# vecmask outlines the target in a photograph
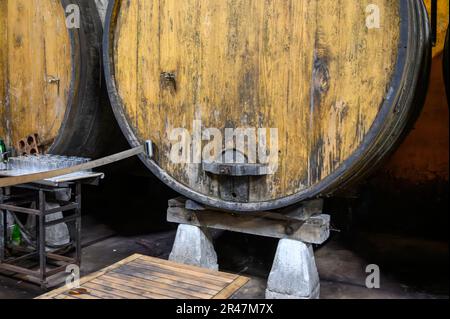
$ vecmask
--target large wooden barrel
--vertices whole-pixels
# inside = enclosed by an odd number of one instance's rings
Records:
[[[132,1],[114,0],[109,4],[104,39],[104,63],[109,94],[116,118],[132,147],[150,139],[154,147],[154,158],[141,158],[149,169],[164,182],[180,193],[206,205],[228,210],[248,211],[277,209],[319,196],[330,196],[352,185],[374,169],[397,145],[420,111],[427,82],[431,54],[428,17],[423,2],[419,0],[308,1],[304,0],[278,0]],[[255,162],[250,148],[243,148],[217,141],[216,137],[239,128],[248,129],[244,147],[256,142],[260,157]],[[208,160],[197,158],[202,149]],[[178,156],[186,155],[187,161],[180,163]],[[244,161],[236,163],[237,156]]]
[[[104,147],[104,137],[108,135],[108,116],[115,121],[109,106],[101,103],[100,87],[102,83],[101,54],[102,26],[94,1],[70,0],[0,0],[0,138],[5,139],[8,145],[20,149],[20,141],[29,136],[37,135],[39,139],[39,146],[43,152],[51,152],[56,154],[77,155],[96,157]]]

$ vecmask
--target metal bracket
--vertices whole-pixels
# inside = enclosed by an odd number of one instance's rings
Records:
[[[269,175],[269,165],[265,164],[232,163],[228,164],[225,163],[203,162],[203,170],[207,172],[215,175],[234,176],[262,176]]]
[[[48,76],[47,78],[47,82],[50,84],[58,84],[59,86],[60,80],[58,77],[52,76]]]
[[[55,84],[57,85],[57,92],[59,96],[60,93],[60,85],[61,81],[60,78],[53,76],[52,77],[51,75],[47,77],[47,82],[52,85]]]
[[[153,158],[154,154],[154,150],[153,143],[151,140],[147,140],[146,142],[145,140],[145,151],[146,155],[150,158]]]

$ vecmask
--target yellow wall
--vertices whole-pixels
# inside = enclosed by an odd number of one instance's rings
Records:
[[[444,47],[445,39],[447,28],[449,21],[449,0],[438,0],[438,25],[437,30],[438,40],[436,46],[433,50],[433,55],[436,56],[442,52]],[[431,11],[431,0],[425,0],[425,3],[430,13]]]
[[[437,45],[433,50],[433,62],[429,88],[425,105],[423,111],[414,128],[404,142],[384,168],[384,172],[392,177],[410,181],[413,183],[425,182],[438,179],[448,181],[449,171],[449,114],[443,78],[442,65],[442,55],[449,18],[449,4],[448,0],[438,0],[439,15],[438,24],[438,40]],[[432,0],[427,0],[426,3],[429,8]]]
[[[409,180],[413,182],[424,182],[436,179],[443,179],[448,180],[449,172],[449,114],[443,80],[442,69],[442,54],[433,60],[433,67],[428,94],[424,109],[420,117],[412,131],[390,161],[387,164],[384,169],[389,175],[397,178]]]

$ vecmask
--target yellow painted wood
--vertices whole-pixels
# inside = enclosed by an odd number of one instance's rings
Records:
[[[433,49],[433,57],[434,57],[442,53],[444,48],[446,34],[449,23],[449,0],[438,0],[438,13],[437,36],[437,41],[436,45]],[[431,14],[431,0],[424,0],[429,13]]]
[[[294,194],[318,183],[335,171],[354,153],[371,127],[386,96],[396,62],[399,36],[399,2],[390,0],[335,1],[279,0],[258,1],[252,0],[206,0],[151,0],[147,1],[120,1],[114,33],[114,68],[116,85],[128,120],[140,140],[150,139],[155,143],[157,151],[155,158],[158,165],[178,181],[199,193],[211,196],[220,197],[217,179],[205,174],[198,165],[182,165],[172,163],[169,158],[171,144],[168,133],[174,128],[185,128],[192,132],[194,119],[201,120],[204,127],[216,127],[224,133],[225,128],[275,128],[279,129],[280,163],[277,174],[258,179],[250,179],[250,201],[271,200]],[[369,30],[366,26],[366,6],[377,3],[381,16],[381,28]],[[162,72],[176,72],[176,91],[165,88],[159,83]],[[319,72],[314,81],[313,69],[323,66],[329,74],[329,78]]]
[[[7,144],[15,146],[19,140],[31,134],[37,133],[42,141],[53,141],[61,126],[66,109],[71,81],[72,64],[71,59],[71,46],[68,32],[65,22],[65,12],[59,0],[0,0],[0,22],[2,26],[0,30],[0,71],[0,87],[0,136],[6,139]],[[56,79],[60,82],[49,83],[50,79]]]

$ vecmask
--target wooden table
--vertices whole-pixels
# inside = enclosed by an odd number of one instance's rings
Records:
[[[80,280],[80,289],[71,289],[67,287],[61,287],[36,299],[228,299],[247,283],[250,279],[242,276],[195,267],[146,256],[136,254],[98,272],[87,276]]]

